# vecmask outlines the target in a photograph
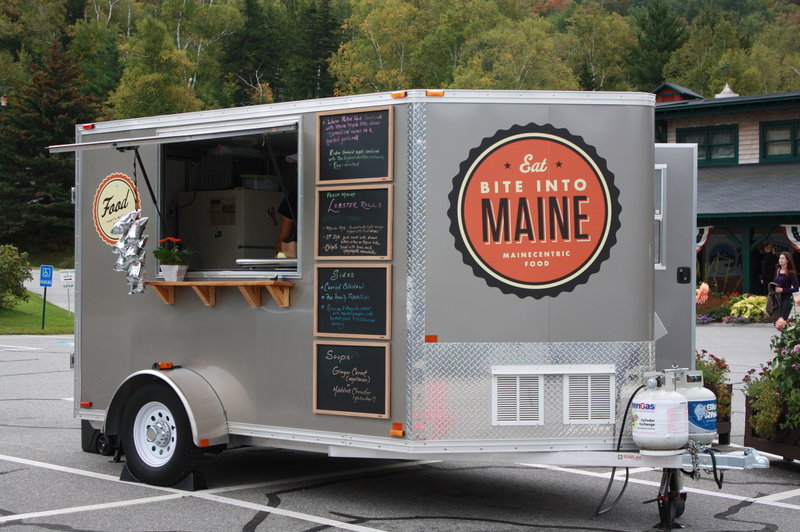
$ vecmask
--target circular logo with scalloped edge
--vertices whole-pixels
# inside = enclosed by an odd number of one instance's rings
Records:
[[[135,183],[126,175],[122,173],[114,173],[109,175],[101,182],[96,191],[93,202],[93,218],[95,229],[102,240],[111,245],[117,242],[118,236],[112,235],[111,230],[115,223],[124,215],[130,212],[141,208],[140,200]]]
[[[587,281],[609,255],[609,250],[616,242],[620,210],[618,192],[613,182],[614,177],[594,148],[566,130],[534,123],[499,131],[470,152],[453,181],[448,214],[456,247],[475,274],[505,293],[537,298],[557,295]]]

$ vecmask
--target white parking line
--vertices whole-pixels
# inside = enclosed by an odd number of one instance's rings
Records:
[[[8,345],[0,344],[0,351],[23,351],[27,350],[30,351],[39,350],[43,349],[38,347],[33,347],[13,345]]]
[[[267,482],[227,487],[195,492],[189,492],[172,488],[146,485],[140,486],[171,493],[167,495],[127,500],[115,502],[4,516],[0,516],[0,524],[11,522],[50,516],[108,509],[187,497],[197,498],[253,510],[266,512],[346,530],[361,532],[381,532],[377,529],[343,522],[323,517],[282,509],[277,507],[238,500],[218,495],[218,493],[243,490],[269,486],[352,476],[373,472],[414,467],[435,461],[421,462],[406,462],[310,476],[290,478]],[[114,476],[43,462],[0,454],[0,460],[108,481],[129,484]]]

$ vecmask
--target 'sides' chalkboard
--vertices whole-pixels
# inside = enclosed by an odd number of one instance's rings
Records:
[[[356,337],[382,339],[391,339],[391,266],[358,266],[342,264],[334,265],[317,265],[315,273],[315,294],[314,330],[315,336],[346,337]]]
[[[382,418],[387,419],[390,415],[390,361],[389,344],[375,343],[320,342],[314,341],[314,352],[313,413]]]
[[[393,179],[393,107],[377,107],[321,113],[317,114],[317,183],[334,183],[359,181],[388,181]]]
[[[316,230],[316,259],[380,259],[392,259],[392,231],[393,227],[392,196],[393,185],[366,185],[358,187],[329,187],[317,189]]]

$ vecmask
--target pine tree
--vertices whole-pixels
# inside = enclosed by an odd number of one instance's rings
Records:
[[[81,73],[67,55],[63,53],[59,43],[55,43],[46,53],[40,64],[35,64],[30,67],[31,83],[14,93],[14,97],[6,111],[0,114],[0,213],[0,242],[11,243],[26,249],[46,244],[54,248],[63,247],[64,243],[72,240],[74,224],[71,191],[74,181],[73,157],[69,155],[53,155],[48,152],[47,145],[73,142],[75,124],[90,121],[95,118],[97,111],[96,99],[81,94]]]
[[[677,16],[665,0],[654,0],[648,4],[644,11],[637,18],[638,47],[633,48],[630,59],[629,71],[632,84],[636,89],[644,91],[651,91],[663,83],[664,79],[662,73],[663,69],[674,51],[682,46],[686,39],[685,23]]]

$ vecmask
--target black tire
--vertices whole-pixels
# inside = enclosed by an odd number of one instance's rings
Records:
[[[129,470],[139,480],[145,483],[162,486],[171,486],[176,484],[197,468],[203,452],[193,444],[191,429],[187,415],[182,404],[176,395],[166,384],[159,382],[150,382],[138,388],[132,393],[123,417],[121,442]]]

